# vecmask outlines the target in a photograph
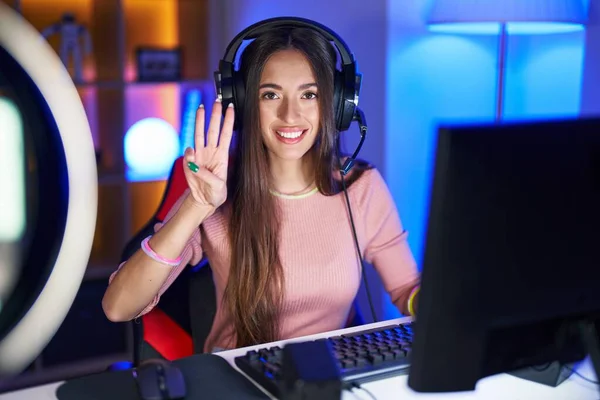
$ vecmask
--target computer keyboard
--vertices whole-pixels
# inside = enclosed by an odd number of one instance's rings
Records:
[[[413,323],[395,324],[378,328],[365,330],[318,340],[329,341],[340,372],[342,381],[349,387],[353,383],[361,384],[370,381],[377,380],[408,373],[409,361],[413,337]],[[247,351],[246,355],[235,358],[235,365],[275,397],[280,398],[280,390],[283,379],[282,361],[283,349],[277,346],[258,350]]]

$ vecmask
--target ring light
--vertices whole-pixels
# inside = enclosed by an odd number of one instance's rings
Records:
[[[97,214],[97,174],[94,149],[87,117],[77,91],[68,73],[53,50],[43,39],[37,31],[6,5],[0,2],[0,46],[7,51],[29,76],[45,100],[58,128],[66,160],[68,180],[68,203],[65,229],[51,273],[34,303],[14,326],[0,341],[0,374],[16,374],[28,366],[42,351],[54,335],[66,316],[80,287],[89,259],[92,245]]]

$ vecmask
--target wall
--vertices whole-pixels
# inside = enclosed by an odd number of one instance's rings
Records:
[[[586,33],[585,41],[586,43],[586,51],[584,60],[582,93],[581,98],[581,114],[584,116],[600,116],[600,87],[600,1],[596,0],[591,0],[589,10],[589,24]]]
[[[406,229],[409,233],[409,241],[417,259],[421,260],[428,200],[430,174],[434,154],[435,126],[439,121],[452,121],[472,119],[488,120],[492,118],[494,109],[495,65],[494,39],[490,37],[470,37],[435,35],[428,32],[423,22],[428,8],[425,2],[409,0],[401,3],[393,1],[389,2],[387,93],[387,136],[386,157],[388,174],[387,179]]]
[[[509,43],[509,68],[505,117],[510,120],[523,119],[576,117],[580,111],[585,31],[546,35],[520,36],[511,37]]]
[[[435,152],[436,125],[441,122],[492,121],[494,116],[497,74],[497,38],[489,36],[435,34],[428,32],[425,23],[431,1],[411,0],[396,1],[390,0],[388,4],[388,23],[386,125],[386,176],[406,229],[410,232],[409,241],[420,265],[424,254],[431,176]],[[574,116],[579,114],[585,32],[558,35],[530,36],[513,36],[509,37],[506,79],[505,120]],[[588,85],[589,108],[600,108],[600,96]],[[398,316],[396,309],[387,302],[385,317]],[[587,71],[588,79],[597,83],[599,74],[597,67],[594,72]],[[588,40],[600,41],[598,32],[592,39],[588,32]]]

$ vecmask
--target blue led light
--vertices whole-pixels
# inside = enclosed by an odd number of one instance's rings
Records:
[[[113,364],[109,367],[110,372],[111,371],[115,371],[128,370],[133,368],[134,367],[132,363],[128,361],[121,361]]]

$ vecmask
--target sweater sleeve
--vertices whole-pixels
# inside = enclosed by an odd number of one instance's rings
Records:
[[[136,317],[137,318],[151,311],[158,303],[162,295],[170,286],[186,267],[188,265],[196,265],[202,260],[202,254],[200,230],[198,226],[186,244],[181,254],[181,262],[177,267],[173,267],[167,278],[160,288],[159,291],[153,299]],[[166,216],[163,222],[156,223],[153,231],[158,232],[164,224],[165,224],[174,216],[181,206],[190,189],[186,189],[182,196],[176,201]],[[109,285],[120,269],[127,261],[119,265],[118,269],[109,276]]]
[[[400,217],[390,192],[383,178],[377,169],[364,172],[370,176],[359,195],[361,216],[364,228],[364,259],[374,267],[380,276],[385,289],[389,294],[393,302],[403,315],[409,315],[408,308],[408,300],[414,287],[419,284],[419,276],[416,263],[407,240],[408,233],[403,228]]]

